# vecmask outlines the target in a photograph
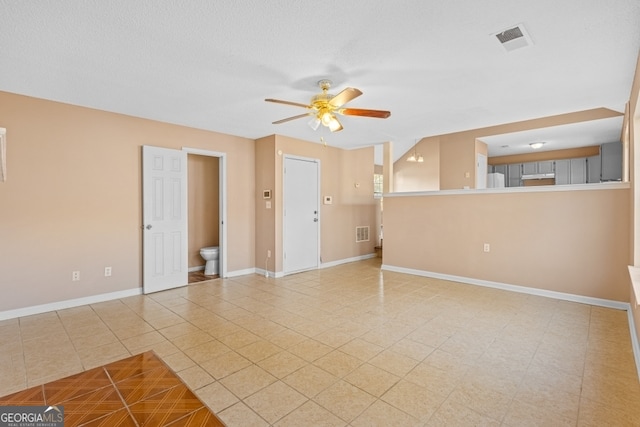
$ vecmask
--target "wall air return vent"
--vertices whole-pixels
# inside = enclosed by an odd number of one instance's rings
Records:
[[[533,44],[523,24],[519,24],[513,27],[505,29],[497,33],[493,34],[497,39],[506,52],[510,52],[514,50],[530,46]]]
[[[356,242],[365,242],[370,240],[369,237],[369,226],[359,226],[357,227],[356,228]]]

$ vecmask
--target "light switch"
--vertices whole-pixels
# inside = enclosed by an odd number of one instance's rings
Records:
[[[265,203],[266,209],[271,209],[271,201],[266,201]]]

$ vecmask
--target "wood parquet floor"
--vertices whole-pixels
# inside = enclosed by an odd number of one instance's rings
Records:
[[[65,426],[194,426],[208,426],[212,427],[224,425],[194,394],[180,379],[152,350],[74,375],[31,388],[0,398],[0,406],[55,406],[63,409]]]

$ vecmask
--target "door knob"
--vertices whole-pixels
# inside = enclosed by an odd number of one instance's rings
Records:
[[[318,222],[318,218],[314,218],[314,222]]]
[[[147,225],[146,228],[148,230],[150,230],[152,227],[152,225]]]

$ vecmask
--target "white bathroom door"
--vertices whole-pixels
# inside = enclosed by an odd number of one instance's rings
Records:
[[[187,241],[187,153],[183,151],[149,146],[143,146],[143,290],[145,294],[188,285]]]
[[[319,165],[317,160],[313,160],[285,157],[284,162],[284,193],[283,197],[284,207],[283,230],[283,269],[285,274],[293,273],[318,268],[319,264]]]

